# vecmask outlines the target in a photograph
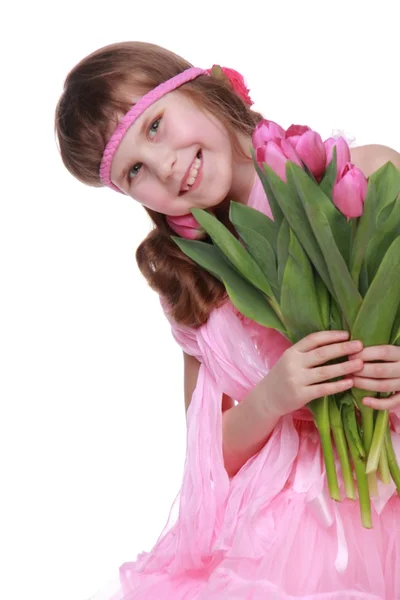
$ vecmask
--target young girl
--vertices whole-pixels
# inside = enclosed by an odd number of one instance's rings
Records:
[[[361,527],[358,503],[348,499],[334,504],[327,491],[319,437],[306,404],[313,399],[355,387],[372,391],[400,391],[400,348],[389,346],[364,348],[360,341],[349,341],[346,331],[316,332],[292,346],[282,336],[243,317],[227,299],[223,285],[184,256],[169,236],[202,237],[202,233],[189,212],[194,207],[212,210],[226,225],[230,199],[244,203],[272,215],[250,157],[252,133],[262,116],[251,110],[251,102],[240,75],[228,69],[198,70],[174,53],[146,43],[121,43],[98,50],[76,66],[68,76],[56,112],[56,126],[62,159],[71,173],[85,184],[108,187],[130,196],[143,205],[156,225],[137,250],[137,263],[151,286],[158,292],[174,336],[184,353],[185,399],[187,414],[187,456],[176,521],[168,524],[153,550],[120,567],[118,587],[103,598],[118,600],[205,600],[240,599],[375,600],[400,598],[400,502],[393,485],[381,486],[379,497],[373,499],[373,530]],[[352,150],[352,161],[368,175],[389,159],[400,167],[400,154],[384,146],[365,146]],[[387,399],[370,401],[375,408],[390,409],[394,445],[400,450],[399,423],[394,410],[400,405],[400,393]],[[340,356],[348,360],[327,367],[326,362]]]

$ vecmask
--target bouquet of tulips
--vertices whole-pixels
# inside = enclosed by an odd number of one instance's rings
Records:
[[[207,241],[173,238],[182,251],[222,282],[232,302],[242,314],[267,327],[276,329],[293,343],[314,332],[331,329],[344,329],[366,346],[400,343],[400,171],[389,161],[367,179],[350,161],[350,150],[344,138],[331,138],[323,142],[319,134],[307,127],[291,126],[286,132],[276,123],[264,120],[258,125],[253,138],[253,160],[270,204],[273,218],[240,203],[231,202],[229,218],[235,229],[235,236],[208,211],[193,209],[192,214],[208,235]],[[363,404],[362,399],[375,393],[354,388],[344,393],[315,400],[308,404],[320,436],[330,495],[335,500],[341,500],[335,463],[334,447],[339,458],[345,493],[348,498],[356,499],[355,482],[357,486],[363,527],[372,528],[370,497],[377,494],[377,475],[385,484],[393,480],[400,494],[400,471],[392,444],[388,411],[377,411]]]

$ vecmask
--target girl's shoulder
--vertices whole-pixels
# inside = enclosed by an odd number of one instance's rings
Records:
[[[365,176],[367,177],[387,162],[390,161],[398,168],[400,168],[400,153],[394,149],[385,145],[373,144],[350,147],[351,155],[351,160],[354,165],[361,169]]]

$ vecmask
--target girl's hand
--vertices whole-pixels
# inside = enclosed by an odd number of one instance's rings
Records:
[[[378,410],[392,409],[400,406],[400,347],[388,345],[366,347],[360,352],[353,356],[362,359],[364,364],[363,368],[353,373],[354,386],[361,389],[374,392],[393,392],[392,396],[382,399],[367,397],[362,400],[364,404]]]
[[[359,355],[364,345],[359,341],[348,341],[349,335],[346,331],[324,331],[311,334],[287,349],[277,363],[265,377],[266,389],[266,408],[279,417],[299,409],[314,399],[344,391],[354,386],[354,380],[350,374],[363,369],[363,362]],[[337,358],[348,356],[352,355],[350,360],[336,364],[323,366],[327,362]],[[327,380],[345,376],[341,380],[333,382]],[[358,353],[358,357],[354,360],[354,353]]]

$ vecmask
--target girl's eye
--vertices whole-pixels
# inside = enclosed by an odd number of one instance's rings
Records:
[[[158,130],[161,121],[161,117],[159,117],[152,123],[149,129],[149,133],[150,137],[154,137],[154,134],[156,134]]]
[[[128,179],[131,180],[138,176],[139,173],[142,167],[142,163],[135,163],[131,168],[128,173]],[[149,135],[150,137],[154,137],[158,130],[161,120],[161,116],[154,121],[152,123],[149,128]]]
[[[142,163],[135,163],[131,168],[128,173],[128,179],[130,180],[134,178],[138,175],[142,165]]]

